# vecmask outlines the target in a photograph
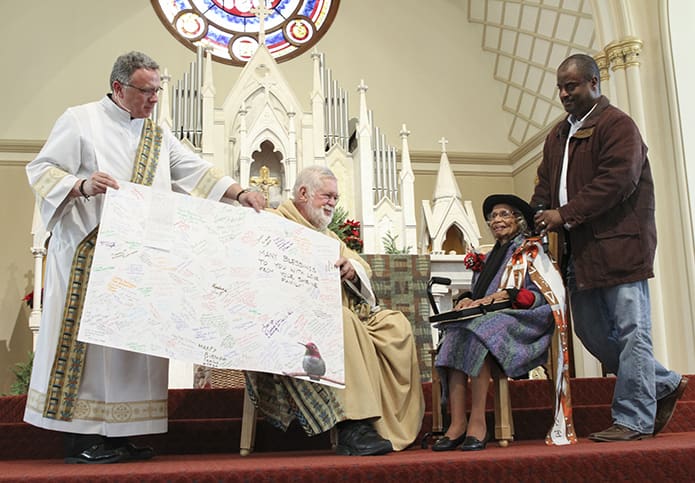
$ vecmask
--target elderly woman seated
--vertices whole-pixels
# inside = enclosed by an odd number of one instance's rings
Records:
[[[439,325],[444,331],[436,361],[436,365],[442,377],[445,397],[449,399],[451,422],[443,438],[432,446],[433,451],[447,451],[459,447],[465,451],[484,449],[488,440],[488,434],[485,417],[486,398],[493,365],[498,365],[508,377],[523,377],[532,369],[546,362],[554,326],[550,307],[539,289],[529,276],[529,268],[536,256],[546,256],[536,243],[530,244],[527,240],[533,226],[534,210],[523,200],[513,195],[490,195],[483,203],[483,213],[496,242],[482,264],[474,267],[472,293],[456,302],[455,311],[509,300],[512,307],[487,313],[464,322],[452,322]],[[465,388],[468,375],[471,380],[471,408],[470,419],[466,419]]]

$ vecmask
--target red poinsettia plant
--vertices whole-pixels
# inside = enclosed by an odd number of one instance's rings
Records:
[[[22,300],[24,302],[28,305],[28,307],[33,309],[34,299],[34,292],[32,289],[32,291],[25,295]],[[42,296],[43,294],[43,288],[42,290]]]
[[[361,225],[359,221],[347,219],[339,226],[340,235],[339,235],[349,248],[358,252],[361,252],[363,245],[363,240],[361,239],[360,232]]]
[[[485,255],[481,253],[473,251],[469,251],[464,258],[464,265],[466,268],[475,272],[479,272],[482,270],[483,264],[485,260]]]
[[[333,218],[327,228],[332,231],[350,248],[358,252],[361,252],[363,248],[363,241],[361,238],[361,225],[359,221],[353,220],[347,218],[347,211],[339,205],[335,208]]]

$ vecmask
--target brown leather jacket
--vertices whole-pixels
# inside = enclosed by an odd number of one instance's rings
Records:
[[[656,245],[655,205],[653,181],[645,145],[634,121],[626,114],[610,104],[606,97],[600,96],[596,108],[569,142],[569,162],[567,179],[568,203],[558,210],[570,229],[563,234],[569,234],[569,244],[574,261],[578,289],[606,287],[653,277],[653,264]],[[542,161],[537,172],[537,184],[531,201],[532,207],[541,203],[551,208],[559,208],[558,194],[563,155],[570,125],[565,119],[556,125],[546,138]]]

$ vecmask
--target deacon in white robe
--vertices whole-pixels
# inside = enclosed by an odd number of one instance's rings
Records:
[[[47,141],[36,159],[26,166],[29,182],[40,199],[42,217],[51,235],[47,253],[43,312],[24,418],[26,422],[46,429],[75,433],[118,437],[167,432],[168,359],[78,342],[76,336],[81,310],[80,285],[86,286],[86,277],[80,278],[91,266],[91,256],[75,256],[76,252],[99,224],[106,187],[118,187],[118,181],[140,182],[159,190],[172,190],[210,199],[232,198],[259,211],[266,203],[261,194],[244,190],[232,178],[219,174],[209,162],[203,160],[181,144],[170,132],[157,127],[147,118],[156,104],[160,78],[157,64],[144,54],[132,52],[118,58],[111,76],[112,93],[97,102],[70,108],[58,119]],[[116,458],[120,453],[101,448],[101,453],[72,461],[77,463],[108,462],[137,458]]]

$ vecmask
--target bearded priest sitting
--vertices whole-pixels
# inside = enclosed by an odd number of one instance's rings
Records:
[[[317,435],[334,427],[338,429],[337,453],[343,455],[378,455],[405,449],[414,442],[419,432],[424,414],[424,402],[415,342],[410,323],[401,312],[378,308],[369,280],[371,269],[363,259],[341,241],[340,256],[334,265],[340,269],[341,282],[349,282],[360,291],[362,297],[355,297],[343,290],[343,319],[345,362],[345,390],[280,375],[247,372],[249,396],[270,423],[284,431],[295,418],[309,436]],[[285,201],[273,212],[290,220],[334,238],[339,238],[328,228],[339,197],[336,177],[327,167],[311,166],[299,172],[293,191],[293,200]]]

